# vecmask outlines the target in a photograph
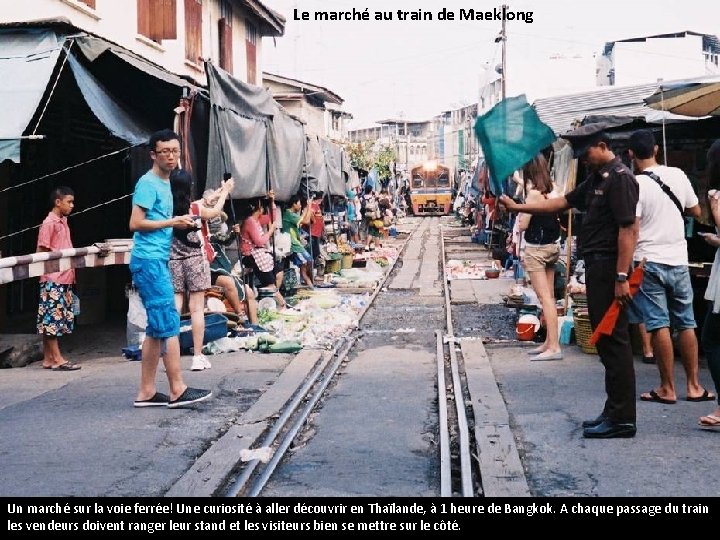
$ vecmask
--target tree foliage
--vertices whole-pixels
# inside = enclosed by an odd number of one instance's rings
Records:
[[[385,146],[377,152],[374,162],[374,165],[378,173],[378,177],[382,180],[389,180],[393,176],[392,166],[396,159],[395,149],[389,146]]]
[[[396,153],[393,147],[389,146],[385,146],[377,149],[372,141],[365,141],[356,143],[346,143],[345,149],[349,156],[353,167],[368,171],[374,168],[378,171],[378,177],[382,180],[389,180],[393,174],[393,165],[396,160]]]
[[[374,161],[374,157],[372,149],[373,145],[372,141],[362,141],[364,142],[352,143],[348,143],[345,147],[346,151],[350,157],[351,165],[356,168],[362,169],[367,171],[371,169]]]

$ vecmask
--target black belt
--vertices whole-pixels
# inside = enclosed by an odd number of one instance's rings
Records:
[[[616,260],[619,254],[615,253],[591,253],[589,254],[584,254],[583,258],[585,262],[592,262],[604,260]]]

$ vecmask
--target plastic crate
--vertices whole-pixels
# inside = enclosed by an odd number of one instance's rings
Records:
[[[228,330],[227,324],[228,320],[224,315],[217,313],[210,313],[205,315],[205,330],[203,340],[203,345],[221,338],[227,336]],[[182,319],[180,328],[187,327],[187,329],[180,332],[179,339],[181,351],[184,353],[189,352],[193,347],[192,333],[190,327],[190,319]],[[201,351],[193,351],[198,355]]]

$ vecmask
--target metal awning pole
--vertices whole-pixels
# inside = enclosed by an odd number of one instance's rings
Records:
[[[662,84],[660,85],[661,99],[661,106],[663,114],[662,117],[662,127],[663,149],[663,157],[664,165],[667,166],[667,162],[666,127],[666,112],[664,104],[664,89],[662,83],[662,78],[658,81]]]

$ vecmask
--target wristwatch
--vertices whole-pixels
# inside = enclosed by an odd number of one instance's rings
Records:
[[[621,283],[626,282],[628,278],[628,277],[627,273],[619,272],[615,274],[617,275],[616,276],[615,281]]]

